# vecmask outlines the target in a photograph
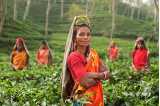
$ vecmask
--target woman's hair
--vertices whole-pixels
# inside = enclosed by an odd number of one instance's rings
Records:
[[[29,54],[27,47],[26,47],[24,39],[20,37],[18,37],[17,39],[16,37],[16,42],[13,48],[13,51],[16,51],[17,49],[17,44],[22,44],[23,48],[23,50],[25,50],[28,56]]]
[[[112,41],[111,42],[109,46],[109,48],[113,47],[115,45],[116,47],[116,42]]]
[[[44,39],[42,42],[43,45],[47,45],[47,43]]]
[[[79,28],[84,27],[90,28],[89,29],[91,32],[90,26],[86,24],[82,24],[80,25],[75,25],[73,31],[73,35],[72,42],[71,51],[73,51],[77,50],[77,45],[75,41],[77,34],[77,33],[79,29]],[[90,48],[89,44],[86,49],[85,56],[87,57],[89,53]]]
[[[135,42],[135,47],[134,48],[135,50],[139,48],[137,46],[139,42],[140,42],[143,48],[146,48],[145,42],[143,37],[138,37]]]
[[[45,46],[45,48],[49,48],[47,41],[43,40],[39,49],[43,49]]]
[[[22,44],[23,49],[25,49],[24,39],[22,38],[18,38],[17,37],[16,42],[13,48],[13,51],[16,51],[17,50],[17,46],[18,44]]]

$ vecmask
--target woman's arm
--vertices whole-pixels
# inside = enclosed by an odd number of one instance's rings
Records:
[[[52,56],[50,50],[49,51],[48,62],[50,66],[52,63]]]
[[[87,89],[94,86],[98,84],[99,81],[90,76],[91,74],[89,74],[89,73],[85,75],[80,81],[80,85]]]
[[[13,57],[14,55],[13,51],[10,56],[11,66],[13,68],[14,68],[13,61]]]
[[[118,59],[120,55],[120,50],[117,46],[117,54],[116,59]]]
[[[107,57],[109,57],[110,53],[110,48],[109,46],[106,50]]]
[[[97,83],[97,81],[109,79],[110,76],[108,67],[100,60],[100,66],[99,73],[97,72],[87,72],[86,77],[85,75],[84,83],[85,81],[87,84],[88,78],[90,82],[90,79],[93,79],[95,82],[93,82],[93,86],[95,83]],[[91,83],[91,85],[92,85],[92,84]]]
[[[148,50],[147,55],[147,63],[145,67],[145,71],[146,69],[148,72],[150,65],[150,59],[149,58],[150,52]]]
[[[29,54],[26,54],[27,58],[26,63],[26,67],[30,66],[29,65]]]
[[[100,80],[104,80],[109,79],[110,74],[109,73],[109,69],[107,65],[105,64],[104,63],[101,59],[100,61],[100,72],[99,70],[100,74],[99,80],[100,78]],[[101,74],[102,74],[102,75],[101,76]]]

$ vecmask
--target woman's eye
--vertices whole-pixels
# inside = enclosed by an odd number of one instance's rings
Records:
[[[87,32],[87,36],[90,36],[92,34],[88,33]]]
[[[79,36],[84,36],[86,34],[82,32],[82,33],[79,34]]]

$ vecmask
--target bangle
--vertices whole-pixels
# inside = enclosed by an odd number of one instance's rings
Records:
[[[107,76],[106,74],[108,73],[104,72],[103,71],[104,77],[105,80]]]

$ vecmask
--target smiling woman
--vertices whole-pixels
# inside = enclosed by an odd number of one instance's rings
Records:
[[[67,99],[72,99],[73,101],[73,106],[85,105],[86,106],[104,106],[103,95],[102,85],[101,80],[105,80],[109,78],[109,73],[108,69],[103,63],[95,50],[90,48],[91,34],[91,30],[89,24],[85,23],[86,22],[77,25],[77,21],[73,28],[73,36],[71,41],[72,43],[70,53],[66,61],[67,65],[67,72],[71,77],[70,78],[66,84],[67,85],[61,85],[64,87],[62,92],[64,100]],[[81,98],[85,98],[87,102],[82,104],[83,103],[78,102],[79,98],[80,100]],[[79,17],[75,20],[78,21],[81,17]],[[70,88],[66,87],[70,85]],[[66,75],[68,74],[64,75],[64,76],[68,76]],[[64,79],[68,77],[66,77],[65,78],[61,78]],[[87,95],[87,99],[86,97]]]

